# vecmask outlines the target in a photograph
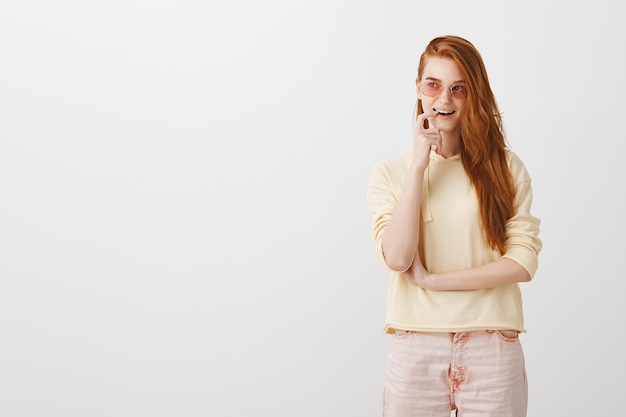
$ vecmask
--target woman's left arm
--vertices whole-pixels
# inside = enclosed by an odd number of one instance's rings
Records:
[[[519,282],[527,282],[531,280],[531,275],[525,268],[515,261],[509,258],[503,257],[496,261],[473,268],[455,271],[433,274],[426,271],[417,256],[410,269],[402,274],[411,283],[422,288],[432,290],[473,290],[491,288],[507,284]]]

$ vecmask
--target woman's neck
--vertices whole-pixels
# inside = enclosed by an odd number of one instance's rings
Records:
[[[460,132],[440,132],[442,139],[442,149],[440,153],[444,158],[448,158],[457,154],[460,152]]]

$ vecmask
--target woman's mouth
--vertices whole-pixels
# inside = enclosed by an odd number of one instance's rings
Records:
[[[451,110],[451,111],[440,109],[433,108],[434,111],[438,113],[438,115],[447,116],[447,115],[451,115],[455,113],[455,111]]]

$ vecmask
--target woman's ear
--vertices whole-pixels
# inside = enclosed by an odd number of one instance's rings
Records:
[[[421,94],[419,86],[419,79],[416,78],[415,83],[416,81],[416,90],[418,99],[422,100],[421,99]]]

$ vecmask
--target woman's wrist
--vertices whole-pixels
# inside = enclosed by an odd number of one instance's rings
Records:
[[[417,162],[413,161],[409,167],[409,171],[412,175],[413,173],[412,177],[421,176],[423,177],[425,171],[427,166],[428,166],[428,163],[424,164]]]

